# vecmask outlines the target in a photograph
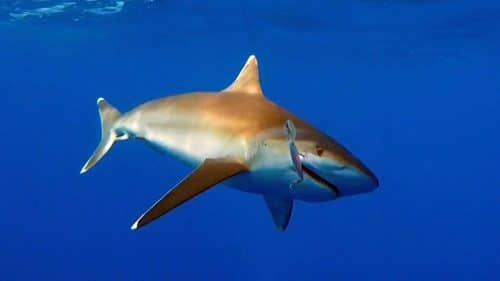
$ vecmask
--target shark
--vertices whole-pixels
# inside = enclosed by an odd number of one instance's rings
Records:
[[[97,101],[101,125],[101,140],[95,151],[81,169],[81,174],[85,173],[97,164],[116,142],[135,139],[143,141],[157,150],[175,157],[194,168],[192,172],[162,196],[133,223],[131,229],[141,228],[220,183],[241,191],[261,195],[270,212],[275,226],[280,230],[285,230],[289,223],[295,200],[310,202],[322,202],[373,191],[379,186],[379,180],[371,170],[336,140],[299,117],[276,104],[264,95],[261,85],[257,57],[251,55],[233,82],[222,91],[193,92],[169,96],[146,102],[123,114],[101,97]]]

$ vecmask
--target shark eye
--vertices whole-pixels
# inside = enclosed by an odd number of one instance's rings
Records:
[[[318,156],[322,156],[323,152],[324,152],[324,148],[320,146],[316,146],[316,151]]]

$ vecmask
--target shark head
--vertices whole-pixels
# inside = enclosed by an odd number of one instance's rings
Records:
[[[297,131],[298,137],[303,137],[303,141],[297,141],[298,149],[302,155],[302,165],[305,173],[316,180],[328,185],[336,187],[342,195],[349,195],[368,192],[375,190],[379,185],[379,181],[375,174],[345,148],[326,135],[300,136]]]

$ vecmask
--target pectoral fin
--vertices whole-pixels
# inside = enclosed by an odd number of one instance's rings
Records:
[[[185,202],[223,181],[237,174],[247,171],[247,167],[240,163],[223,159],[206,159],[203,163],[198,166],[190,175],[185,178],[173,188],[169,191],[147,211],[132,225],[131,229],[136,229],[149,223],[170,211]]]
[[[287,228],[291,215],[293,207],[293,200],[286,198],[279,198],[267,196],[264,196],[264,198],[273,218],[273,220],[277,228],[283,231]]]

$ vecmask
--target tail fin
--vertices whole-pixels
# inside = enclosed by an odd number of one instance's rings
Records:
[[[92,168],[109,150],[117,139],[117,134],[113,130],[113,126],[116,121],[120,118],[120,112],[115,108],[106,102],[103,98],[99,98],[97,101],[101,124],[101,140],[98,146],[92,156],[88,160],[80,171],[80,175],[86,172]]]

